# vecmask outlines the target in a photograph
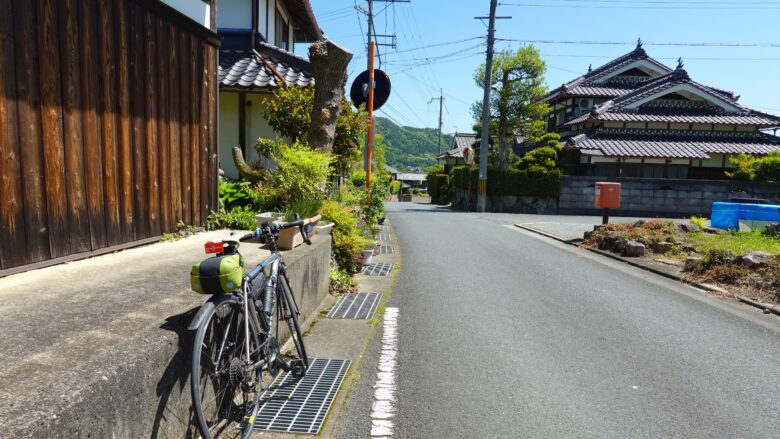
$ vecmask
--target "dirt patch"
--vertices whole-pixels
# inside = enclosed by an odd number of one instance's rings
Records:
[[[736,233],[728,233],[711,230],[705,231],[692,224],[678,224],[672,221],[652,220],[626,224],[610,224],[598,227],[592,232],[585,233],[585,239],[581,245],[630,256],[635,253],[636,246],[640,244],[646,248],[641,259],[649,259],[681,267],[680,275],[686,280],[702,283],[713,284],[734,293],[744,295],[767,303],[780,304],[780,255],[766,254],[759,265],[754,262],[754,258],[743,256],[753,251],[766,250],[768,245],[772,250],[775,238],[780,245],[780,238],[765,234],[740,236]],[[740,241],[739,254],[733,250],[735,239]],[[703,252],[698,246],[703,242],[708,242]],[[719,246],[719,240],[724,244]]]

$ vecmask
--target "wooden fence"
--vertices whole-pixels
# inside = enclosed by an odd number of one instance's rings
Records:
[[[0,274],[120,248],[175,230],[178,220],[199,227],[217,203],[217,37],[156,0],[0,0]]]

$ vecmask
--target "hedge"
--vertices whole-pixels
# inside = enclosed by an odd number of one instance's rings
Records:
[[[488,168],[487,195],[491,195],[542,197],[558,197],[560,193],[560,171],[556,170],[538,177],[531,177],[524,171],[511,169],[507,170],[501,170],[497,168]],[[469,190],[469,167],[457,167],[452,170],[452,184],[456,189]],[[476,192],[479,174],[475,168],[471,173],[471,190]]]
[[[439,198],[448,194],[450,182],[448,174],[429,174],[427,177],[427,187],[428,193],[434,201],[439,199]]]

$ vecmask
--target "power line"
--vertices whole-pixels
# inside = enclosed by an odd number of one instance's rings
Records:
[[[587,4],[589,5],[561,4],[515,3],[503,3],[503,6],[542,8],[559,8],[582,9],[625,9],[656,10],[660,9],[665,10],[732,10],[736,11],[751,10],[779,10],[780,6],[704,6],[700,5],[694,6],[648,6],[616,5],[599,5]]]
[[[776,43],[727,43],[705,42],[643,42],[643,46],[666,46],[689,47],[738,47],[761,48],[780,48],[780,44]],[[604,45],[635,46],[637,42],[601,41],[580,41],[574,40],[518,39],[513,39],[501,38],[496,41],[519,42],[533,44],[556,44],[579,45]]]
[[[762,1],[748,0],[741,1],[731,0],[725,0],[721,1],[715,0],[690,0],[686,1],[670,0],[586,0],[552,0],[554,1],[576,3],[609,3],[632,4],[667,4],[710,5],[742,5],[746,4],[763,5],[778,5],[780,2],[776,1],[770,1],[766,0]],[[513,3],[500,3],[500,5],[513,5]]]
[[[683,57],[686,61],[690,60],[703,61],[780,61],[780,58],[740,58],[718,57]],[[604,55],[591,55],[569,54],[552,54],[542,53],[541,56],[546,57],[557,57],[580,58],[607,59],[614,59],[616,56]],[[664,60],[677,60],[679,57],[654,57],[655,59]]]
[[[401,50],[396,50],[392,53],[405,53],[427,48],[437,47],[456,44],[479,39],[484,39],[484,36],[476,36],[478,37],[467,38],[458,40],[436,43],[428,45],[417,47]]]

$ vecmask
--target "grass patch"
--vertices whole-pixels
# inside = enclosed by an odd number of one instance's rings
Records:
[[[698,248],[702,253],[707,254],[712,250],[729,251],[738,255],[749,253],[755,251],[762,251],[774,254],[780,254],[780,238],[758,231],[746,232],[729,231],[719,234],[712,234],[700,232],[686,234],[686,241]]]

